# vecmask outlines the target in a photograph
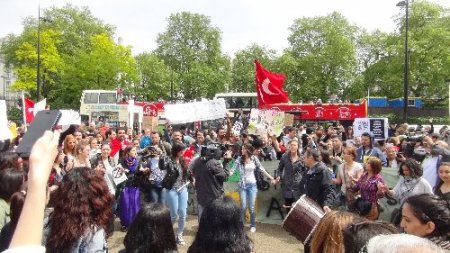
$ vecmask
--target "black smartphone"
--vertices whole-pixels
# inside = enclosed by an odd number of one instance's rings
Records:
[[[35,116],[33,121],[29,127],[23,138],[19,144],[16,151],[20,157],[29,157],[31,152],[32,147],[37,140],[39,138],[43,135],[45,131],[49,130],[53,130],[57,124],[61,116],[61,112],[58,110],[44,110],[38,112]]]

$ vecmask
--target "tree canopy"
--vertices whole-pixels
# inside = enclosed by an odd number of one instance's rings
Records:
[[[42,93],[55,108],[78,108],[82,89],[111,89],[122,88],[139,100],[170,99],[173,90],[173,99],[188,100],[213,97],[216,93],[228,91],[243,92],[255,92],[253,60],[258,59],[269,71],[286,73],[285,87],[292,101],[307,101],[319,98],[326,102],[330,95],[337,94],[343,99],[356,99],[365,96],[369,90],[372,95],[393,98],[403,97],[403,85],[405,25],[405,9],[400,9],[393,21],[397,24],[397,30],[389,33],[377,31],[368,32],[351,23],[337,11],[324,16],[297,18],[289,28],[290,33],[287,39],[289,45],[282,53],[255,43],[243,46],[231,58],[222,52],[222,31],[212,23],[210,17],[202,14],[186,12],[174,13],[167,18],[167,28],[156,37],[157,49],[133,57],[130,47],[114,42],[115,28],[94,17],[87,7],[76,7],[69,4],[61,8],[53,7],[44,10],[40,24]],[[409,18],[409,95],[423,98],[428,105],[435,106],[444,104],[448,98],[448,85],[450,81],[450,49],[447,45],[450,40],[450,11],[438,5],[418,0],[410,3]],[[37,17],[29,17],[24,20],[24,31],[18,35],[11,34],[4,38],[0,50],[4,56],[7,64],[11,64],[18,78],[13,87],[18,90],[23,90],[36,97],[37,51]]]

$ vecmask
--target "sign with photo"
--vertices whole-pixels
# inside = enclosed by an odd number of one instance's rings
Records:
[[[375,139],[387,139],[388,137],[388,119],[386,118],[356,118],[353,124],[354,134],[354,136],[360,136],[365,132],[372,132],[374,136]]]
[[[250,115],[250,119],[248,129],[248,133],[258,135],[269,133],[273,133],[277,135],[280,135],[284,126],[285,116],[284,112],[275,110],[264,110],[252,109]]]

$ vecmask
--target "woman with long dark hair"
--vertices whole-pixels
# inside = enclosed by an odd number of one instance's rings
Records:
[[[422,177],[423,171],[421,164],[415,160],[409,157],[405,162],[401,164],[399,171],[400,178],[395,187],[390,191],[387,185],[383,185],[382,190],[386,194],[397,199],[401,204],[408,197],[414,195],[428,193],[432,193],[432,189],[430,185],[427,180]]]
[[[300,196],[300,182],[306,170],[302,161],[301,160],[301,155],[299,151],[299,143],[297,139],[294,139],[288,142],[288,150],[281,158],[277,170],[277,182],[281,180],[281,186],[284,199],[284,205],[287,209],[288,212],[291,209],[289,208]]]
[[[258,167],[262,171],[265,176],[271,179],[272,184],[276,183],[275,179],[269,174],[265,170],[262,166],[257,157],[253,155],[255,148],[250,144],[243,144],[241,151],[241,157],[238,158],[235,163],[237,169],[239,169],[241,177],[239,184],[239,192],[242,211],[242,218],[244,222],[245,217],[245,213],[248,206],[250,213],[250,232],[256,232],[256,219],[255,206],[257,193],[258,191],[256,183],[255,171]]]
[[[0,229],[7,223],[10,221],[10,200],[12,195],[16,192],[22,190],[23,185],[25,177],[25,172],[22,170],[17,170],[12,168],[8,168],[0,171]]]
[[[442,198],[448,200],[446,201],[450,201],[450,163],[446,162],[443,162],[439,167],[439,179],[437,184],[434,190],[434,193]]]
[[[20,191],[15,193],[11,196],[11,200],[10,207],[11,218],[10,222],[5,225],[1,230],[0,237],[0,251],[6,250],[9,246],[11,240],[15,230],[24,204],[26,193],[25,191]]]
[[[188,248],[188,253],[201,253],[205,252],[212,253],[248,253],[252,252],[252,241],[247,236],[243,229],[243,222],[241,216],[241,211],[234,201],[234,200],[229,197],[223,197],[215,200],[205,208],[200,221],[198,231],[192,245]]]
[[[55,193],[54,210],[50,217],[47,226],[50,231],[46,243],[47,252],[107,252],[106,236],[105,232],[112,214],[111,206],[112,198],[103,176],[90,168],[86,167],[79,167],[73,169],[66,174],[59,188]]]
[[[129,228],[124,240],[125,249],[120,252],[127,253],[145,253],[149,252],[158,253],[177,253],[177,247],[169,209],[164,205],[160,203],[152,203],[142,207]]]
[[[172,147],[170,161],[164,164],[161,168],[166,170],[166,177],[162,180],[166,198],[166,203],[170,210],[170,214],[172,222],[175,223],[178,215],[177,239],[177,243],[181,245],[185,245],[185,242],[183,238],[187,209],[188,194],[187,187],[187,166],[183,158],[183,154],[186,148],[181,142],[175,142]],[[171,178],[170,181],[166,179]]]
[[[136,147],[131,146],[127,146],[124,151],[125,155],[121,162],[122,166],[125,170],[126,174],[129,176],[134,174],[138,171],[140,166],[139,161],[137,158],[137,152]]]
[[[429,239],[446,250],[450,250],[450,202],[437,196],[430,194],[420,194],[411,196],[405,200],[402,209],[402,219],[400,225],[406,233]]]

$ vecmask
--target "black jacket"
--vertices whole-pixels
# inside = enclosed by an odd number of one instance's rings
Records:
[[[299,185],[303,176],[306,172],[305,173],[306,169],[303,163],[300,159],[293,163],[290,158],[290,153],[286,152],[281,158],[278,167],[277,171],[277,175],[281,177],[281,186],[284,199],[285,198],[289,198],[298,199],[300,196],[299,190]]]
[[[304,174],[302,179],[300,183],[300,191],[301,195],[306,194],[306,196],[317,202],[321,206],[327,206],[331,207],[334,203],[335,193],[332,186],[331,181],[332,176],[326,165],[321,162],[318,162],[311,168],[307,170]]]
[[[195,179],[195,186],[197,198],[198,203],[204,207],[214,200],[220,197],[224,194],[223,182],[224,182],[226,178],[226,174],[224,170],[220,161],[213,159],[209,159],[207,162],[202,156],[193,160],[190,165],[190,170],[188,170],[192,172],[192,175]]]

